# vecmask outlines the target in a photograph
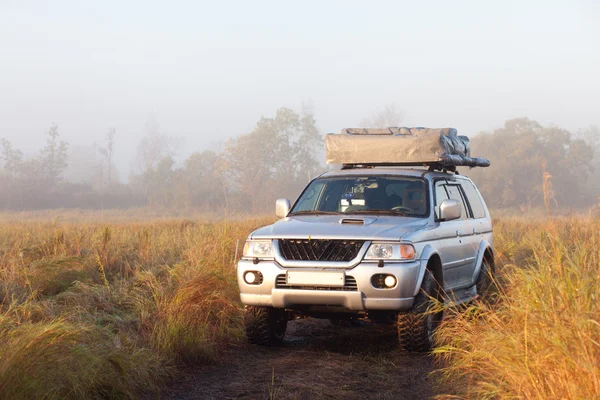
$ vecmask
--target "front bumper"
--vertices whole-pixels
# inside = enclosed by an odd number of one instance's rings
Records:
[[[356,281],[356,289],[346,290],[327,288],[286,288],[276,284],[278,275],[281,281],[288,270],[302,270],[323,271],[323,268],[284,268],[274,260],[262,261],[255,264],[250,260],[243,259],[238,262],[237,275],[241,300],[244,305],[267,306],[279,308],[291,308],[306,306],[340,306],[352,311],[381,310],[406,310],[411,308],[418,289],[418,283],[421,271],[426,267],[420,260],[409,262],[385,262],[383,267],[378,267],[377,263],[369,262],[362,262],[351,268],[345,269],[327,268],[328,271],[343,271],[347,281],[350,276]],[[386,289],[375,288],[370,281],[374,274],[387,274],[396,276],[397,284],[394,288]],[[245,283],[243,276],[246,271],[259,271],[264,276],[261,285],[253,285]]]

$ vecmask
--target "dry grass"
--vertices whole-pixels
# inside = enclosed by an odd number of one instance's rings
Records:
[[[0,398],[136,398],[143,392],[158,391],[181,365],[210,362],[241,336],[241,313],[233,265],[237,239],[242,243],[250,231],[272,221],[268,218],[212,222],[180,220],[127,221],[125,216],[116,213],[110,221],[92,216],[83,223],[73,216],[53,220],[47,214],[0,224]],[[492,303],[477,303],[464,310],[449,310],[453,315],[445,321],[438,337],[442,346],[435,351],[442,364],[442,373],[465,398],[599,398],[600,390],[600,221],[587,218],[562,219],[549,224],[542,219],[506,218],[496,221],[495,230],[500,291]]]
[[[143,392],[159,390],[181,364],[208,362],[216,358],[223,349],[241,336],[241,313],[233,264],[237,239],[242,243],[248,233],[269,220],[256,219],[233,223],[225,221],[208,223],[185,220],[157,221],[141,223],[121,222],[111,224],[62,222],[46,218],[0,224],[0,398],[22,399],[37,398],[136,398]]]
[[[579,399],[600,397],[600,219],[572,218],[547,222],[522,219],[507,219],[496,224],[495,231],[500,286],[494,302],[474,304],[466,310],[454,311],[452,317],[445,321],[438,336],[442,346],[434,351],[446,367],[441,372],[450,381],[463,383],[461,397],[472,398]]]

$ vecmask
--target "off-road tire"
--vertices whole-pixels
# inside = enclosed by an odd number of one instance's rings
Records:
[[[267,346],[278,345],[283,341],[288,321],[288,313],[284,310],[270,307],[246,306],[244,310],[244,320],[247,339],[250,343]]]
[[[480,271],[476,281],[476,286],[477,290],[478,298],[485,301],[489,298],[490,290],[493,284],[493,269],[489,261],[485,257],[482,262]]]
[[[433,303],[436,303],[434,299],[441,300],[441,294],[438,283],[435,280],[431,272],[427,270],[423,279],[420,291],[415,298],[412,309],[407,312],[399,313],[397,317],[397,324],[399,344],[402,349],[412,352],[425,352],[431,350],[433,344],[431,336],[443,318],[443,310],[433,314],[427,312]]]

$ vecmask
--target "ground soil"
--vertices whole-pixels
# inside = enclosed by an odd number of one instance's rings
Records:
[[[216,364],[191,370],[162,393],[161,398],[170,400],[207,399],[427,399],[435,396],[434,379],[429,373],[434,369],[432,358],[428,355],[405,353],[398,349],[394,326],[367,324],[360,326],[336,326],[327,320],[303,319],[290,322],[283,345],[276,347],[266,347],[243,345],[230,351]]]

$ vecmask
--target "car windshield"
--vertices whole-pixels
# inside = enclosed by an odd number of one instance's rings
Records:
[[[350,177],[335,177],[314,179],[303,192],[291,211],[290,215],[313,214],[379,214],[400,215],[414,217],[426,217],[428,213],[428,197],[427,186],[424,180],[419,178],[395,176],[352,176]]]

